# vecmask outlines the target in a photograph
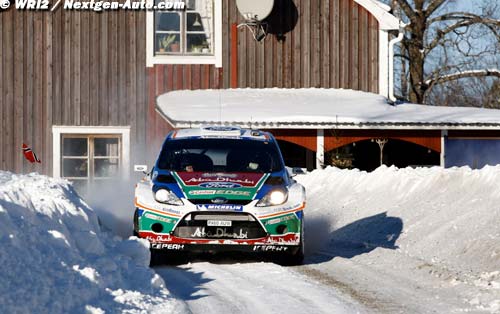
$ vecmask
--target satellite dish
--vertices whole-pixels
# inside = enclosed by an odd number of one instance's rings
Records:
[[[248,21],[259,21],[259,22],[263,20],[271,14],[274,4],[274,0],[236,0],[236,5],[241,15]]]

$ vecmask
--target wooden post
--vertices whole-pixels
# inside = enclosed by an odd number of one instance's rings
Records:
[[[383,164],[383,153],[384,147],[388,141],[388,139],[376,139],[376,143],[379,145],[380,151],[380,166],[384,165]]]
[[[231,27],[231,88],[238,88],[238,27],[236,23],[233,23]]]
[[[440,162],[440,166],[444,168],[446,167],[446,139],[448,135],[448,131],[446,130],[442,130],[441,133],[441,143]]]
[[[325,144],[324,137],[324,130],[322,129],[318,129],[317,132],[317,140],[316,159],[316,169],[323,169],[324,165],[325,165],[324,154],[324,142]]]

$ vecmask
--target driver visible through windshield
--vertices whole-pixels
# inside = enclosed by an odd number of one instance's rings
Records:
[[[163,170],[167,170],[179,172],[240,172],[263,173],[282,171],[283,165],[277,146],[265,141],[233,139],[180,139],[165,142],[158,161],[158,167]]]

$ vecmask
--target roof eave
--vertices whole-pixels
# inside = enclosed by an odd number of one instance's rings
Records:
[[[387,11],[387,6],[375,0],[353,0],[357,3],[363,7],[369,12],[378,20],[379,24],[379,29],[388,31],[389,30],[398,30],[400,26],[400,20],[393,15]]]
[[[357,123],[353,122],[337,123],[323,122],[325,123],[317,122],[279,122],[255,121],[251,122],[239,121],[177,121],[173,122],[164,115],[161,115],[174,127],[178,129],[187,128],[196,128],[208,125],[217,125],[238,126],[244,128],[275,129],[353,129],[376,130],[498,130],[500,127],[500,123],[456,123],[448,122],[438,123],[400,122],[361,122]]]

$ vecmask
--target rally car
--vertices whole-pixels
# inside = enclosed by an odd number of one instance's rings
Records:
[[[157,160],[151,172],[136,185],[135,196],[134,235],[149,240],[153,261],[164,255],[171,256],[183,251],[203,252],[238,251],[273,253],[290,264],[301,264],[304,254],[304,220],[305,192],[304,187],[296,182],[285,166],[277,141],[270,133],[257,130],[228,127],[212,126],[173,131],[166,137]]]

